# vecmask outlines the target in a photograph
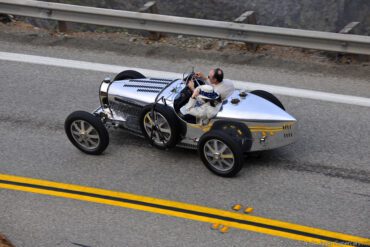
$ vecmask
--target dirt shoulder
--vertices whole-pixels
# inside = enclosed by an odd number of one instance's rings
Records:
[[[11,244],[9,240],[6,239],[4,235],[0,234],[0,247],[13,247],[15,246]]]
[[[228,64],[248,65],[288,69],[292,71],[321,72],[338,76],[348,76],[356,78],[369,78],[370,74],[370,56],[347,55],[336,57],[336,53],[331,53],[305,49],[267,45],[261,45],[255,50],[244,43],[196,37],[189,37],[181,35],[166,35],[157,41],[151,40],[145,32],[129,32],[122,30],[119,32],[78,32],[60,33],[38,28],[20,21],[16,21],[8,24],[0,24],[0,40],[38,46],[53,46],[74,47],[80,49],[110,51],[119,54],[158,58],[174,59],[200,59],[218,61]]]

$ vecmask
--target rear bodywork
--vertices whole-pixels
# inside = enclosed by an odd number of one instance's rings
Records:
[[[279,107],[272,103],[256,95],[249,93],[244,97],[240,96],[240,90],[235,90],[233,94],[226,100],[224,101],[221,109],[215,118],[211,119],[207,125],[190,124],[179,118],[185,129],[181,140],[178,146],[192,149],[196,149],[200,137],[205,133],[215,128],[221,128],[225,125],[231,126],[242,126],[249,133],[244,137],[250,144],[245,147],[245,152],[267,150],[285,146],[294,142],[296,136],[297,122],[295,118]],[[110,82],[108,79],[102,82],[99,93],[101,105],[93,114],[99,114],[104,113],[107,117],[107,124],[111,124],[115,126],[121,127],[135,134],[142,135],[140,127],[139,118],[142,108],[147,105],[154,103],[156,98],[160,98],[159,104],[165,104],[173,109],[174,100],[179,93],[185,86],[182,79],[174,79],[145,78],[141,79],[134,79]],[[233,99],[239,100],[236,104]]]

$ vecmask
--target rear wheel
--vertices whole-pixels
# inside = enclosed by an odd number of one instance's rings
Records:
[[[153,112],[152,111],[153,105],[149,105],[144,108],[141,114],[140,119],[140,123],[143,135],[147,138],[152,145],[160,149],[172,148],[177,145],[180,140],[181,132],[180,124],[178,119],[173,110],[167,106],[157,104]]]
[[[73,145],[83,152],[89,154],[96,155],[100,154],[105,150],[109,143],[109,135],[105,127],[99,118],[87,112],[81,111],[77,111],[70,114],[67,118],[65,122],[65,131],[69,139]]]
[[[285,108],[281,102],[277,97],[270,93],[266,91],[262,90],[255,90],[250,92],[250,93],[256,95],[265,99],[276,105],[285,111]]]
[[[125,70],[116,75],[116,78],[115,76],[114,81],[117,81],[131,79],[141,79],[145,78],[145,76],[138,72],[133,70]]]
[[[243,153],[240,144],[228,135],[218,130],[214,130],[207,133],[202,136],[199,142],[198,147],[198,151],[203,162],[208,169],[217,175],[225,177],[233,177],[242,169],[243,165]]]

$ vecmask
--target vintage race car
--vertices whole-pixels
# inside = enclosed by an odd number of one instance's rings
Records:
[[[108,78],[102,81],[99,92],[101,106],[92,113],[77,111],[70,114],[65,121],[65,131],[72,144],[82,151],[88,154],[100,154],[105,150],[109,143],[108,127],[119,127],[137,135],[144,137],[155,147],[162,149],[177,147],[198,150],[201,159],[208,169],[218,175],[228,177],[236,175],[242,168],[245,156],[249,152],[273,149],[293,143],[296,137],[297,121],[294,117],[287,113],[281,102],[273,95],[265,91],[259,90],[248,92],[241,90],[236,90],[226,99],[218,104],[222,105],[217,115],[205,124],[196,124],[185,121],[180,111],[180,107],[184,105],[191,96],[187,83],[192,79],[199,85],[204,83],[200,78],[196,78],[194,73],[190,73],[178,79],[148,78],[136,71],[128,70],[120,73],[112,80]]]

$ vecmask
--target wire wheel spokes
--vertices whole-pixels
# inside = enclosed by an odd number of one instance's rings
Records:
[[[164,146],[170,140],[171,136],[172,135],[170,126],[167,120],[161,113],[154,111],[153,115],[150,110],[149,112],[147,112],[144,118],[144,127],[147,134],[153,142],[157,143],[156,144]]]
[[[83,148],[87,150],[91,150],[95,149],[99,146],[100,142],[100,138],[98,133],[96,129],[88,122],[83,120],[76,120],[71,123],[70,129],[73,139]]]
[[[220,171],[227,171],[233,168],[235,161],[234,155],[230,148],[223,142],[217,139],[211,139],[207,141],[206,142],[203,149],[204,154],[209,164],[213,166],[216,169]]]

